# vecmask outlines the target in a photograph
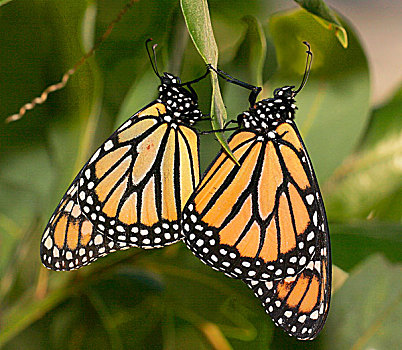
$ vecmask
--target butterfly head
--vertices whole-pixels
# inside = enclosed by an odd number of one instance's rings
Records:
[[[181,86],[181,82],[180,78],[166,72],[159,76],[161,82],[159,88],[159,100],[162,102],[166,102],[170,100],[172,101],[166,107],[174,107],[174,102],[184,94],[182,90],[186,90]]]
[[[191,125],[203,116],[201,112],[198,108],[197,96],[189,83],[182,83],[179,77],[175,76],[172,74],[165,72],[161,75],[158,70],[156,55],[156,50],[157,44],[152,46],[153,58],[148,44],[153,40],[148,38],[145,43],[146,48],[151,65],[157,77],[160,79],[161,83],[159,87],[159,96],[157,101],[164,104],[166,108],[166,115],[164,119],[173,122],[182,122],[185,124]],[[188,86],[189,90],[184,87]]]
[[[267,132],[275,129],[278,123],[293,119],[296,108],[294,97],[295,95],[293,90],[294,86],[285,86],[274,90],[273,98],[264,99],[258,102],[246,112],[245,112],[238,117],[239,121],[244,127],[249,128],[263,132]]]
[[[166,106],[167,113],[177,122],[182,122],[191,125],[202,116],[201,111],[198,109],[197,96],[193,91],[187,89],[181,82],[180,78],[166,72],[160,76],[161,83],[159,87],[159,94],[158,101],[162,103]]]
[[[160,76],[161,84],[161,86],[180,86],[181,82],[180,78],[175,76],[169,73],[165,72],[164,72],[162,76]]]
[[[295,86],[284,86],[274,90],[272,98],[262,100],[254,104],[249,110],[238,117],[238,122],[247,128],[251,128],[263,132],[268,132],[276,128],[279,123],[288,121],[294,118],[295,111],[297,108],[294,100],[297,94],[302,90],[306,83],[311,69],[312,59],[312,54],[309,43],[303,42],[307,47],[307,56],[305,70],[300,86],[295,91]],[[257,95],[249,95],[255,97]]]
[[[283,86],[285,87],[278,88],[274,90],[273,94],[274,98],[283,98],[290,99],[295,97],[295,91],[293,90],[295,86]]]

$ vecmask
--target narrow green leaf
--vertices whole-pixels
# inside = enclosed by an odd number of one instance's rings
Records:
[[[313,16],[318,23],[329,30],[333,30],[335,35],[336,36],[338,40],[345,49],[348,47],[348,39],[347,32],[345,28],[339,25],[334,24],[323,19],[319,17],[313,15]]]
[[[402,341],[402,335],[400,329],[402,310],[402,269],[401,265],[389,263],[386,259],[378,255],[371,257],[354,269],[340,290],[335,293],[332,300],[332,304],[327,323],[324,329],[322,338],[325,343],[326,347],[334,350],[341,349],[398,349]]]
[[[209,11],[207,0],[181,0],[181,6],[188,30],[196,48],[206,64],[211,64],[216,66],[218,62],[218,48],[214,36]]]
[[[190,36],[197,50],[206,64],[212,64],[215,68],[218,63],[218,48],[214,37],[207,0],[180,0],[181,7]],[[213,130],[222,129],[227,118],[226,110],[223,101],[220,91],[219,83],[216,74],[211,73],[212,89],[211,112]],[[239,164],[229,147],[222,133],[216,133],[216,137],[230,157],[238,164]]]
[[[330,8],[326,4],[323,0],[293,0],[297,3],[303,8],[312,14],[317,21],[319,23],[323,26],[329,30],[334,30],[335,34],[337,38],[344,48],[348,48],[348,40],[347,33],[345,29],[338,20],[336,16]]]

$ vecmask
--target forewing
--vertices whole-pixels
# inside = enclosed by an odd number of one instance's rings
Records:
[[[198,150],[198,136],[194,130],[182,125],[169,124],[160,117],[165,111],[164,106],[158,102],[155,106],[151,106],[139,116],[135,115],[126,122],[98,149],[84,168],[80,178],[78,199],[83,212],[98,230],[111,239],[136,247],[151,248],[162,247],[180,240],[180,220],[182,207],[198,183],[199,179]],[[152,113],[158,116],[153,118]]]
[[[268,273],[266,266],[262,265],[262,260],[259,256],[261,238],[264,238],[265,231],[258,220],[256,200],[257,196],[255,189],[261,167],[264,161],[266,144],[254,131],[241,131],[235,133],[229,141],[229,146],[242,166],[238,166],[222,151],[213,162],[195,192],[190,198],[183,211],[183,224],[184,240],[193,253],[205,263],[233,277],[244,278],[254,277],[259,278],[264,273]]]
[[[326,220],[316,180],[307,154],[295,127],[287,122],[277,126],[276,132],[264,137],[248,131],[236,132],[228,143],[242,166],[237,166],[221,151],[183,211],[183,227],[186,244],[203,262],[233,277],[263,280],[283,279],[290,276],[294,276],[304,269],[313,257],[317,244],[319,229],[323,230]]]

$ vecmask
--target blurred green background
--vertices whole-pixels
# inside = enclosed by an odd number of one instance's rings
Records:
[[[310,79],[298,98],[296,121],[303,136],[314,165],[326,205],[331,235],[333,259],[335,266],[333,299],[327,323],[321,335],[313,342],[297,342],[275,327],[251,291],[240,281],[230,279],[208,268],[195,258],[182,243],[154,251],[135,249],[114,253],[77,272],[50,272],[40,264],[39,243],[46,222],[74,176],[90,155],[119,124],[156,97],[158,79],[153,73],[144,48],[144,41],[151,36],[158,45],[159,69],[180,75],[183,81],[191,80],[205,72],[205,64],[189,37],[179,1],[148,1],[138,0],[98,50],[72,77],[66,88],[51,95],[46,103],[27,113],[21,121],[0,125],[0,347],[7,349],[363,349],[396,349],[402,346],[401,332],[402,296],[401,289],[402,177],[402,88],[371,84],[368,59],[358,32],[348,14],[369,13],[364,1],[339,2],[338,22],[326,12],[321,1],[281,1],[209,0],[209,5],[214,33],[219,49],[219,64],[222,69],[243,80],[264,86],[263,97],[269,97],[273,89],[286,84],[297,85],[302,77],[305,58],[303,39],[310,42],[314,56]],[[39,94],[47,86],[56,82],[91,47],[124,5],[125,1],[0,0],[0,114],[3,120]],[[222,95],[230,119],[248,107],[247,91],[221,82]],[[202,136],[201,149],[202,170],[206,167],[221,147],[213,135]],[[195,86],[203,113],[210,113],[211,83],[206,79]],[[390,58],[384,74],[397,78],[402,74],[393,68],[398,49],[382,52],[378,42],[380,54]],[[212,37],[205,38],[197,25],[199,18],[187,13],[187,24],[204,40],[214,42]],[[183,1],[184,8],[203,4],[201,0]],[[345,40],[341,24],[347,33],[348,47],[344,49]],[[211,126],[204,122],[198,128],[210,130]],[[372,17],[381,16],[373,6]],[[384,17],[378,31],[388,23]]]

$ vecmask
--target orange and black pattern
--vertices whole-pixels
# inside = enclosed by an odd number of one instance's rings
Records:
[[[120,128],[109,137],[84,166],[57,208],[46,228],[42,239],[41,250],[42,261],[46,267],[56,270],[68,270],[80,267],[111,251],[129,247],[158,248],[181,240],[180,221],[182,208],[199,182],[199,136],[191,126],[203,116],[198,108],[197,97],[190,86],[187,90],[177,77],[164,72],[159,89],[159,98],[127,120]]]
[[[266,281],[244,280],[245,283],[253,290],[255,294],[261,301],[266,311],[270,316],[276,325],[282,328],[290,335],[302,340],[310,340],[315,338],[323,327],[327,317],[331,294],[331,261],[328,238],[325,232],[321,232],[318,249],[313,258],[308,264],[304,270],[296,276],[286,278],[282,280]]]
[[[317,335],[325,321],[329,303],[331,283],[330,247],[328,226],[324,206],[311,163],[300,135],[293,120],[296,108],[294,98],[298,91],[289,86],[274,90],[274,97],[257,102],[247,111],[238,116],[240,130],[235,132],[229,140],[229,145],[240,164],[240,168],[222,151],[212,163],[183,210],[182,224],[185,243],[203,262],[233,278],[240,278],[253,289],[276,324],[299,339],[312,339]]]
[[[190,249],[202,260],[209,265],[224,272],[232,277],[263,280],[282,279],[289,276],[294,276],[305,268],[314,255],[320,230],[323,224],[319,203],[320,197],[307,155],[292,121],[279,124],[267,134],[263,134],[250,130],[236,132],[231,138],[229,145],[242,167],[238,167],[223,151],[217,158],[190,199],[183,213],[185,240]]]
[[[129,248],[124,244],[118,244],[112,240],[98,232],[90,220],[84,215],[78,202],[78,186],[79,176],[77,176],[53,214],[46,228],[42,238],[40,252],[42,261],[45,266],[54,270],[72,270],[87,265],[98,258],[111,252],[120,249]]]

